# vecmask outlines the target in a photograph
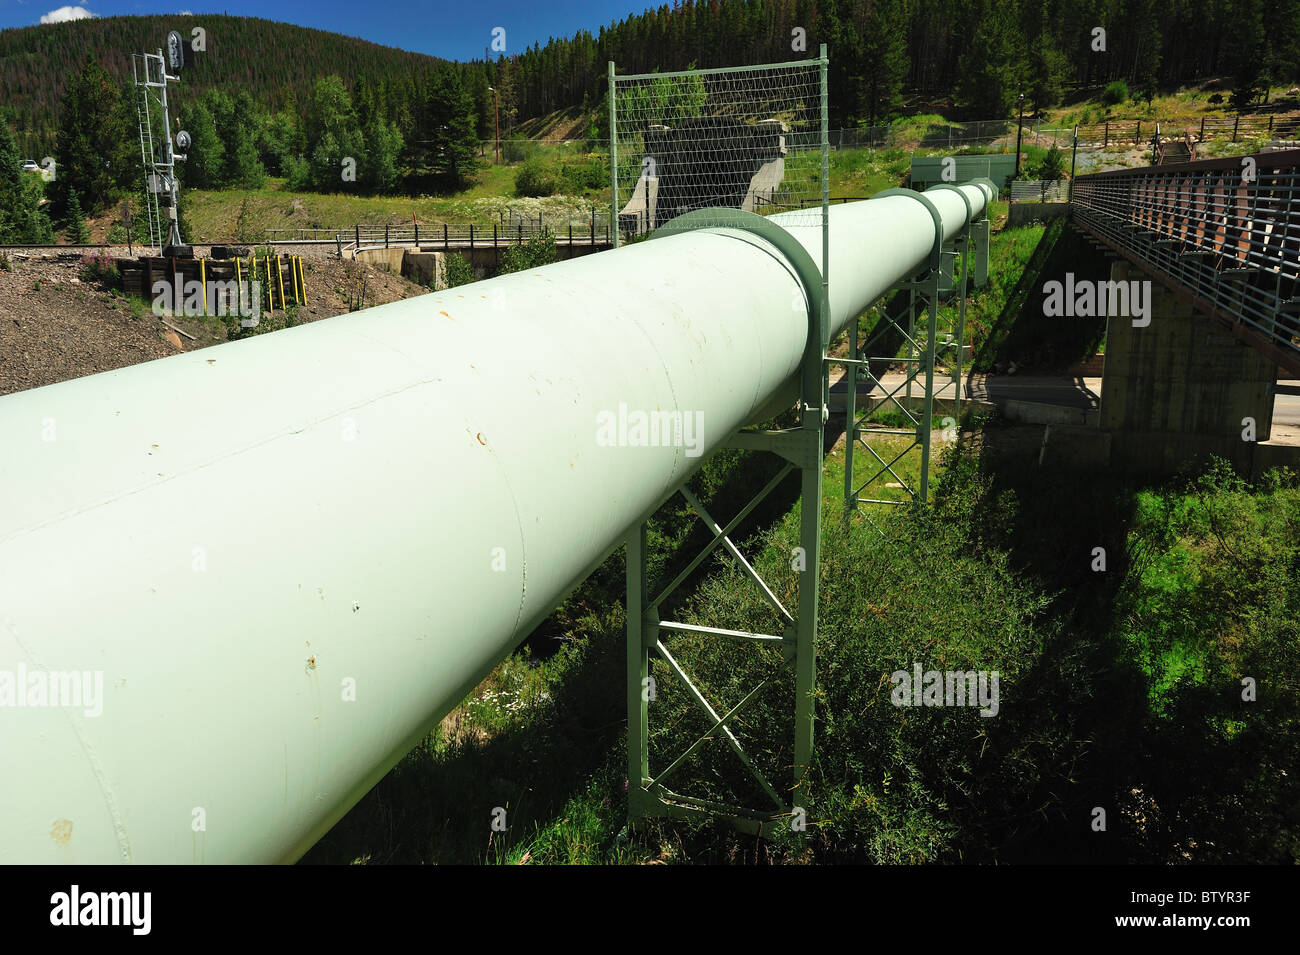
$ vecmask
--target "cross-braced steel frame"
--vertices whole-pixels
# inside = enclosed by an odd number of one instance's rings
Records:
[[[963,231],[946,245],[942,222],[933,203],[922,193],[907,189],[888,189],[872,197],[903,196],[922,202],[934,222],[935,238],[927,263],[919,274],[890,290],[907,292],[908,302],[905,318],[881,309],[881,316],[865,340],[860,340],[858,317],[851,321],[848,332],[848,358],[827,360],[846,366],[844,519],[855,513],[865,514],[861,505],[897,506],[928,498],[933,422],[936,357],[951,350],[949,378],[954,387],[953,421],[960,421],[961,415],[967,281],[978,287],[987,282],[990,227],[986,215],[974,222],[969,202],[957,187],[941,183],[926,191],[949,189],[961,196],[967,210]],[[955,261],[960,256],[963,262],[956,323],[953,335],[943,342],[937,342],[938,309],[941,301],[954,291]],[[862,497],[862,491],[887,473],[902,490],[903,500]],[[897,429],[869,422],[878,407],[891,402],[908,422]],[[921,459],[919,480],[914,487],[895,468],[903,458],[919,447]],[[901,362],[905,365],[904,379],[891,389],[873,371],[873,362],[879,367]],[[880,389],[884,396],[858,413],[857,390],[861,382]],[[868,467],[876,469],[862,481],[856,476],[855,463],[859,444],[870,456]],[[901,339],[905,346],[906,356],[872,354],[884,342],[895,343]],[[878,438],[911,437],[911,442],[899,452],[885,451]],[[911,393],[915,384],[922,384],[919,411]],[[924,306],[924,326],[918,331],[918,301]],[[970,258],[972,250],[977,258],[972,276]]]
[[[809,325],[800,377],[801,427],[778,431],[739,431],[723,446],[775,454],[786,462],[776,475],[725,525],[718,523],[687,485],[680,492],[714,537],[671,582],[652,596],[648,590],[645,523],[634,528],[627,541],[627,662],[629,819],[657,816],[725,818],[742,831],[768,834],[806,815],[809,807],[808,775],[813,749],[814,703],[823,444],[827,407],[826,363],[828,282],[804,247],[770,219],[738,210],[710,209],[688,213],[660,229],[652,238],[700,227],[726,226],[751,232],[771,242],[793,266],[809,304]],[[785,665],[794,667],[795,694],[793,779],[787,787],[772,783],[745,750],[730,726],[776,677],[763,679],[736,702],[726,708],[709,701],[674,656],[668,644],[673,633],[736,640],[780,646]],[[776,612],[783,626],[779,635],[686,624],[660,618],[661,607],[687,578],[719,546],[726,549]],[[797,610],[788,610],[739,549],[729,534],[796,469],[800,473],[801,557]],[[709,720],[709,728],[682,753],[652,770],[649,748],[649,722],[652,706],[646,691],[651,653],[664,662]],[[761,809],[731,805],[678,792],[667,785],[675,772],[695,753],[720,738],[755,779],[770,804]]]
[[[709,817],[725,819],[743,831],[770,833],[809,808],[808,775],[813,749],[823,435],[827,413],[828,386],[825,361],[829,323],[829,191],[828,54],[823,43],[817,59],[801,64],[776,64],[772,68],[818,66],[821,206],[821,268],[800,242],[772,219],[731,208],[704,208],[680,215],[648,236],[652,239],[700,228],[724,227],[739,229],[766,239],[783,254],[800,280],[808,305],[808,329],[800,376],[801,427],[782,431],[741,431],[723,446],[777,454],[786,462],[776,476],[724,526],[718,524],[687,486],[680,491],[714,538],[670,584],[652,597],[648,594],[645,523],[633,528],[627,540],[627,668],[629,823],[648,816]],[[787,787],[773,784],[745,751],[730,726],[773,680],[763,679],[736,703],[724,708],[710,702],[673,655],[668,643],[675,632],[782,646],[784,663],[794,667],[795,700],[792,780]],[[760,588],[783,622],[780,635],[690,625],[661,619],[660,608],[693,570],[721,545]],[[795,469],[800,473],[802,567],[797,608],[791,614],[752,567],[729,536],[736,526]],[[652,773],[649,748],[651,704],[645,691],[651,653],[663,661],[708,718],[709,729],[680,754]],[[688,758],[719,737],[757,780],[770,805],[760,809],[730,805],[673,791],[666,785]],[[618,217],[616,74],[613,62],[609,64],[610,91],[612,214]]]

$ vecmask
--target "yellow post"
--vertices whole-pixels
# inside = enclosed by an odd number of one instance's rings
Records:
[[[283,273],[281,263],[281,258],[279,254],[276,255],[277,275],[277,279],[279,284],[280,300],[282,308],[285,306],[285,301],[283,283]]]
[[[302,301],[305,305],[305,269],[300,255],[298,258],[298,282]]]
[[[207,316],[206,303],[206,276],[205,267],[206,259],[200,258],[200,273],[202,297],[202,315]]]
[[[269,310],[274,310],[275,306],[274,285],[271,280],[270,271],[270,256],[268,255],[265,260],[265,272],[268,291],[269,306]]]
[[[236,297],[235,309],[238,314],[242,314],[243,307],[242,286],[242,275],[240,261],[237,256],[234,259],[236,271]]]

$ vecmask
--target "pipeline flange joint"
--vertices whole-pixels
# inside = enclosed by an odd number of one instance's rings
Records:
[[[971,206],[970,201],[962,190],[956,185],[945,183],[940,183],[932,186],[926,190],[927,193],[931,191],[940,190],[949,190],[954,192],[961,198],[966,209],[966,216],[965,220],[967,233],[973,218],[973,212]]]
[[[930,256],[930,268],[937,273],[940,268],[942,247],[944,239],[944,234],[942,218],[933,202],[922,194],[911,189],[903,188],[893,188],[874,194],[871,199],[874,200],[890,196],[901,196],[916,200],[923,204],[929,213],[933,221],[935,232],[935,237]]]
[[[985,214],[987,217],[987,207],[988,203],[995,201],[999,198],[1000,190],[993,180],[987,177],[978,177],[967,180],[968,184],[972,184],[979,185],[984,184],[988,186],[990,191],[986,199],[985,208]]]
[[[660,226],[648,237],[652,240],[686,232],[712,228],[732,228],[764,238],[784,256],[803,287],[809,306],[808,336],[805,347],[801,378],[803,405],[821,404],[821,366],[828,319],[824,312],[821,292],[822,274],[812,257],[793,235],[768,218],[754,213],[727,207],[710,207],[685,213]],[[812,368],[816,368],[816,380],[811,380]]]

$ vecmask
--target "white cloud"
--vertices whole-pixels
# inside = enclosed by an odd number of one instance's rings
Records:
[[[179,15],[186,16],[192,16],[193,14],[191,10],[186,9],[179,12]]]
[[[60,23],[75,20],[96,17],[92,12],[81,6],[63,6],[41,16],[40,24]]]

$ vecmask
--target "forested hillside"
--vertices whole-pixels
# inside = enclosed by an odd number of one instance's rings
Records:
[[[295,112],[308,101],[317,80],[334,73],[346,78],[349,89],[366,86],[389,119],[409,119],[410,105],[451,65],[437,59],[323,31],[261,19],[207,14],[98,18],[0,31],[0,111],[7,113],[21,151],[29,155],[49,153],[55,139],[60,99],[71,76],[88,57],[104,68],[109,75],[127,85],[131,79],[131,52],[160,49],[169,30],[177,29],[186,34],[197,25],[206,31],[206,48],[183,73],[179,98],[190,100],[216,87],[232,97],[246,91],[265,113]],[[483,77],[485,66],[481,62],[475,67],[457,67],[459,73],[472,69]],[[487,79],[482,79],[480,97],[487,97]],[[482,114],[490,119],[490,98]]]
[[[260,187],[268,175],[285,178],[291,190],[372,195],[444,193],[465,187],[485,159],[498,105],[504,138],[518,123],[575,107],[589,151],[600,151],[609,59],[625,74],[806,59],[824,42],[829,47],[831,128],[880,124],[900,117],[909,98],[959,120],[1011,117],[1022,92],[1029,115],[1112,83],[1123,88],[1110,103],[1137,96],[1217,77],[1237,110],[1267,102],[1270,87],[1300,81],[1300,0],[691,0],[523,50],[507,50],[495,59],[453,63],[316,30],[258,19],[205,14],[92,19],[0,31],[0,115],[14,131],[4,151],[54,161],[59,174],[46,192],[50,208],[39,211],[40,194],[23,182],[3,188],[21,212],[8,216],[4,234],[29,242],[55,225],[78,235],[81,219],[142,188],[130,52],[160,47],[169,29],[202,30],[203,45],[173,91],[173,119],[193,137],[181,175],[185,188]]]
[[[1120,78],[1135,86],[1172,87],[1214,74],[1258,91],[1266,79],[1276,83],[1300,79],[1300,0],[699,0],[627,18],[592,35],[584,33],[525,51],[507,61],[502,86],[513,87],[518,118],[527,118],[602,95],[605,63],[614,59],[621,72],[649,72],[801,59],[807,54],[792,50],[793,30],[804,28],[808,55],[827,42],[832,63],[830,89],[833,126],[885,120],[896,114],[904,89],[932,99],[953,98],[973,119],[998,118],[1009,113],[1016,91],[1032,93],[1040,105],[1052,106],[1074,85],[1096,86]]]
[[[456,70],[473,99],[477,135],[489,137],[493,126],[491,85],[498,87],[503,127],[565,107],[597,104],[604,95],[607,61],[614,60],[622,73],[791,60],[813,55],[822,41],[831,48],[831,118],[834,126],[879,123],[898,115],[905,90],[931,100],[945,100],[972,119],[1007,115],[1017,92],[1031,94],[1035,106],[1053,106],[1074,86],[1097,86],[1119,78],[1136,87],[1174,87],[1211,75],[1225,75],[1244,103],[1262,95],[1265,84],[1300,81],[1300,0],[687,0],[524,50],[509,50],[497,61],[460,64]],[[88,55],[115,77],[129,78],[129,51],[160,45],[168,29],[203,25],[209,47],[184,78],[187,93],[218,87],[232,97],[246,90],[266,114],[300,109],[319,78],[338,73],[351,93],[368,86],[376,112],[409,142],[421,131],[419,108],[447,72],[439,60],[347,37],[265,20],[204,14],[92,19],[0,31],[0,89],[21,151],[42,154],[54,140],[58,103],[68,71]]]

